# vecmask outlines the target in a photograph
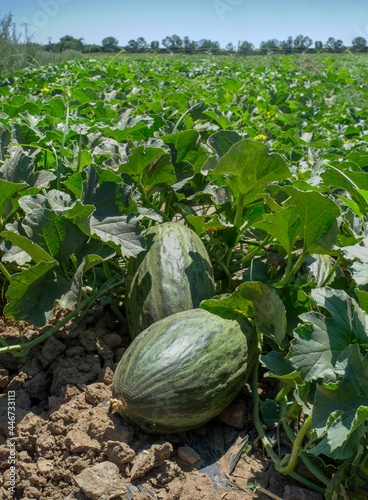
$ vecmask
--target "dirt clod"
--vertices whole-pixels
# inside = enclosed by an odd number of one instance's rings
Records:
[[[290,485],[286,485],[284,491],[284,500],[323,500],[323,496],[321,494],[302,488],[298,486]]]
[[[107,500],[121,496],[127,491],[124,481],[120,478],[119,468],[113,463],[106,461],[107,462],[102,462],[90,468],[85,469],[74,479],[79,487],[87,497],[93,500]]]
[[[168,442],[159,443],[152,445],[152,447],[146,450],[141,451],[134,459],[132,468],[130,476],[132,481],[136,479],[144,476],[147,472],[156,467],[161,467],[164,463],[165,459],[168,459],[173,450],[172,444]]]
[[[178,447],[177,453],[178,457],[185,462],[191,465],[192,465],[199,461],[201,457],[190,447],[188,446]]]

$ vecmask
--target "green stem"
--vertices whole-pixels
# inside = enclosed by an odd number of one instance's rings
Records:
[[[63,320],[58,323],[49,330],[35,339],[26,343],[27,344],[10,345],[7,347],[0,348],[0,354],[7,353],[11,353],[15,357],[23,357],[27,355],[30,349],[44,341],[52,335],[58,330],[65,324],[76,316],[86,306],[90,299],[88,298],[79,305],[76,309],[66,316],[65,316]]]
[[[290,459],[288,464],[284,466],[280,464],[277,466],[276,464],[276,469],[280,472],[284,474],[288,474],[293,471],[295,467],[299,457],[302,444],[302,442],[307,432],[311,426],[312,420],[312,415],[309,415],[307,419],[305,420],[296,437],[294,442]]]
[[[2,263],[0,261],[0,270],[6,279],[10,282],[11,280],[11,276],[10,274]]]
[[[283,387],[277,395],[275,399],[276,403],[279,403],[284,400],[287,395],[293,388],[291,385],[284,385]]]
[[[309,252],[305,251],[300,255],[296,263],[289,273],[285,275],[281,281],[279,282],[279,286],[286,287],[288,286],[303,263]]]
[[[149,200],[144,191],[143,186],[139,185],[138,186],[139,190],[142,196],[142,200],[146,206],[152,209],[153,210],[164,219],[165,222],[170,222],[170,218],[162,211],[158,208]]]
[[[103,267],[107,280],[110,280],[112,277],[111,272],[110,270],[108,261],[103,261]]]
[[[267,236],[260,245],[256,246],[254,249],[247,253],[245,257],[229,268],[230,272],[232,273],[242,268],[244,264],[246,264],[251,261],[254,257],[262,252],[265,246],[271,242],[273,238],[272,236]]]
[[[310,472],[321,482],[326,485],[328,484],[329,480],[309,459],[304,451],[301,451],[299,456]],[[282,423],[283,427],[291,442],[294,444],[295,440],[295,436],[292,430],[286,421],[282,418]]]
[[[300,407],[299,403],[295,400],[294,400],[291,406],[286,410],[285,415],[286,418],[292,418],[297,411],[299,412],[301,407]]]
[[[7,347],[10,345],[0,336],[0,345],[6,348]]]
[[[288,276],[290,274],[292,266],[293,256],[292,252],[291,251],[288,255],[287,262],[286,271],[284,276]]]
[[[78,155],[77,168],[77,172],[81,171],[80,170],[81,161],[82,149],[82,134],[80,130],[79,139],[79,148]]]
[[[234,225],[238,232],[241,226],[243,208],[245,196],[245,194],[241,194],[239,197],[239,199],[236,212],[234,224]]]
[[[239,197],[234,223],[234,228],[239,234],[239,230],[241,225],[242,214],[245,196],[246,195],[242,194]],[[229,268],[230,263],[233,250],[234,247],[229,246],[226,254],[224,263],[227,268]]]
[[[58,323],[49,330],[35,339],[24,344],[9,345],[0,349],[0,354],[6,353],[10,353],[15,357],[23,357],[27,355],[30,349],[44,341],[52,335],[68,322],[76,316],[84,309],[88,309],[92,304],[96,300],[102,295],[103,295],[123,282],[120,280],[120,276],[116,277],[116,276],[104,284],[93,296],[86,299],[74,310],[66,316]]]
[[[54,154],[55,159],[56,163],[56,167],[57,183],[57,189],[60,190],[61,182],[61,174],[60,170],[59,165],[57,154],[55,149],[51,144],[50,146]]]
[[[197,103],[192,106],[185,112],[182,115],[177,122],[173,130],[173,132],[176,132],[180,123],[187,114],[196,107],[203,104],[204,102],[203,98],[201,101]]]
[[[326,286],[338,267],[341,260],[342,259],[339,255],[334,265],[330,271],[328,275],[324,281],[322,285],[322,287]]]
[[[167,196],[165,204],[165,213],[167,217],[169,217],[171,205],[172,193],[171,191]]]
[[[69,101],[67,101],[66,104],[66,118],[65,122],[63,135],[60,153],[60,159],[64,158],[63,157],[63,153],[65,145],[67,132],[68,132],[69,118]]]
[[[223,270],[227,280],[230,282],[232,278],[232,276],[229,271],[229,270],[223,262],[219,260],[215,259],[214,262],[216,262],[221,268]]]
[[[306,420],[295,439],[290,460],[286,466],[281,465],[280,459],[274,451],[264,431],[262,423],[259,414],[259,400],[260,400],[257,389],[258,377],[258,370],[259,362],[257,359],[253,374],[252,393],[253,391],[253,403],[254,423],[265,449],[274,462],[277,471],[289,475],[298,481],[311,489],[324,495],[324,490],[301,476],[293,470],[299,455],[302,441],[311,424],[311,417]]]

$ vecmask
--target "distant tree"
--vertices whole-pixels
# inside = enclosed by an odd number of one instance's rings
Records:
[[[105,37],[102,41],[102,47],[104,52],[114,52],[118,51],[118,41],[115,37],[109,36],[110,37]]]
[[[321,41],[315,41],[315,50],[319,52],[323,50],[323,42]]]
[[[166,36],[162,41],[163,46],[167,48],[168,50],[177,52],[181,50],[183,46],[183,42],[181,38],[177,35],[173,34],[175,35],[170,36]]]
[[[55,45],[58,51],[62,51],[70,49],[80,51],[84,50],[83,49],[83,38],[77,39],[69,35],[65,35],[67,36],[61,37],[59,43]]]
[[[312,39],[310,37],[301,35],[298,35],[294,40],[294,49],[301,52],[307,50],[313,43]]]
[[[266,53],[271,52],[280,48],[280,44],[279,40],[275,39],[271,39],[267,41],[261,41],[260,45],[260,49],[262,53]]]
[[[220,51],[220,45],[218,41],[212,41],[209,39],[201,39],[198,43],[198,48],[203,51],[207,51],[216,54]]]
[[[84,44],[82,53],[95,53],[102,52],[102,47],[98,45],[94,44]]]
[[[334,37],[329,37],[325,44],[325,47],[328,52],[333,52],[335,43],[336,41]]]
[[[191,42],[188,36],[185,36],[183,39],[183,44],[184,52],[186,53],[190,53],[191,51]]]
[[[293,37],[289,36],[287,40],[280,43],[280,47],[285,54],[290,53],[292,53],[293,49]]]
[[[247,41],[243,41],[240,45],[238,50],[240,54],[244,55],[252,53],[254,49],[254,45],[251,43]]]
[[[359,37],[355,37],[352,41],[352,47],[354,51],[359,52],[365,52],[367,49],[367,41],[364,37],[358,36]]]
[[[150,45],[150,49],[154,51],[158,51],[159,49],[159,41],[151,41]]]
[[[342,52],[344,49],[343,41],[341,40],[337,40],[333,37],[329,37],[325,44],[325,48],[326,48],[328,52]]]
[[[16,33],[16,29],[12,13],[9,13],[0,19],[0,42],[2,45],[7,43],[11,44],[15,44],[19,43],[19,37]]]
[[[231,42],[226,45],[225,50],[229,52],[231,54],[235,52],[235,48],[233,44],[233,42],[232,44]]]
[[[183,41],[182,40],[179,36],[174,34],[171,38],[172,39],[173,47],[174,50],[178,50],[182,49],[183,45]]]
[[[339,39],[335,41],[334,48],[334,52],[343,52],[345,48],[345,47],[342,40]]]
[[[148,47],[148,45],[144,37],[138,37],[136,41],[137,42],[137,46],[138,52],[144,52]]]
[[[132,53],[138,52],[138,44],[136,40],[132,39],[128,41],[128,45],[125,48],[127,52],[134,52]]]
[[[166,36],[162,41],[162,44],[166,49],[171,50],[173,43],[172,38],[170,36]]]

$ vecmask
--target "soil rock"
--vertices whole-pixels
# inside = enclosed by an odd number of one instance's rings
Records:
[[[116,463],[122,464],[126,464],[132,462],[136,455],[134,451],[130,446],[123,442],[115,441],[108,441],[104,447],[104,451],[108,458],[112,461]]]
[[[153,485],[161,485],[169,483],[177,477],[182,476],[183,473],[179,465],[174,462],[167,460],[165,460],[163,465],[155,472],[155,478],[150,481]]]
[[[284,500],[323,500],[323,496],[321,494],[299,487],[300,486],[287,485],[284,490]]]
[[[2,389],[7,387],[9,382],[9,374],[8,370],[4,369],[5,368],[0,368],[0,388],[2,388]]]
[[[192,465],[199,461],[201,457],[190,447],[188,446],[178,447],[177,453],[178,457],[183,461],[191,465]]]
[[[119,495],[123,496],[127,489],[119,473],[119,468],[114,464],[110,462],[103,462],[84,470],[75,478],[75,480],[79,487],[87,497],[93,500],[107,500],[115,498]]]
[[[136,457],[133,462],[133,466],[131,470],[130,476],[132,481],[136,479],[144,476],[147,472],[156,467],[161,467],[164,463],[165,460],[169,458],[173,450],[172,444],[168,442],[159,443],[152,445],[149,449],[141,451]]]
[[[109,415],[107,406],[99,405],[94,408],[90,419],[89,434],[100,442],[115,441],[123,441],[129,444],[133,438],[133,432],[130,426],[124,425],[123,420],[117,415]]]
[[[87,386],[85,396],[87,402],[96,407],[98,404],[107,400],[111,397],[111,390],[103,383],[100,382]]]
[[[243,429],[249,419],[247,407],[246,403],[244,399],[238,398],[231,404],[220,414],[218,418],[224,423],[237,429]]]
[[[42,362],[43,366],[45,366],[53,361],[61,355],[65,350],[65,345],[53,336],[52,336],[44,342],[42,349]]]
[[[85,453],[89,451],[97,454],[100,450],[101,446],[98,441],[89,437],[88,434],[81,431],[77,429],[73,429],[67,433],[66,438],[66,443],[70,448],[71,453]]]

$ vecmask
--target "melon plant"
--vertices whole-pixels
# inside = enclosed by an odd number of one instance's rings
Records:
[[[159,320],[138,335],[129,347],[120,361],[114,375],[112,391],[112,408],[129,421],[138,425],[146,431],[158,433],[170,433],[184,431],[200,426],[220,414],[238,394],[247,379],[251,367],[249,361],[255,359],[256,339],[254,331],[245,318],[239,316],[238,320],[224,318],[200,308],[181,312]]]
[[[213,271],[209,257],[202,241],[189,227],[173,222],[168,222],[150,228],[147,232],[147,251],[142,255],[130,260],[128,267],[127,291],[125,304],[130,333],[133,339],[142,331],[155,322],[163,318],[179,312],[199,307],[200,301],[210,298],[214,295],[214,288]]]

